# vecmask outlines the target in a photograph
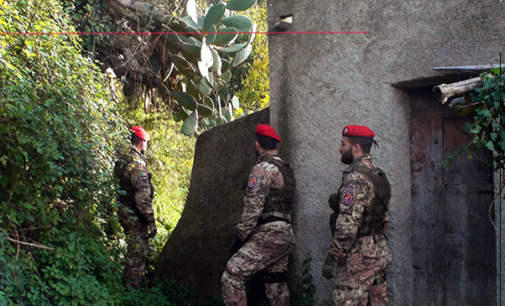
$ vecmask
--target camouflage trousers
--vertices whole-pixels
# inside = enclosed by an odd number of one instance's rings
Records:
[[[339,263],[336,272],[336,278],[335,282],[336,288],[333,294],[333,300],[336,306],[346,305],[347,306],[388,306],[387,289],[386,281],[380,284],[373,283],[377,280],[386,275],[391,263],[391,255],[387,247],[384,236],[380,237],[376,244],[371,236],[367,236],[356,239],[349,257],[343,258]]]
[[[225,305],[230,306],[247,306],[247,300],[245,286],[245,282],[260,271],[274,273],[286,273],[288,269],[288,257],[294,248],[293,244],[286,243],[282,244],[260,241],[249,239],[241,249],[231,257],[227,264],[226,270],[223,274],[222,279],[222,292]],[[271,306],[285,306],[289,305],[289,290],[284,280],[277,282],[265,282],[266,297],[268,297]]]
[[[333,294],[333,300],[336,306],[386,306],[389,304],[387,296],[387,285],[385,281],[382,285],[368,286],[365,285],[358,288],[337,287]]]
[[[125,256],[126,261],[123,276],[123,281],[127,287],[128,286],[135,288],[139,287],[145,268],[146,257],[148,252],[148,227],[143,220],[142,216],[126,209],[123,205],[118,209],[118,214],[120,221],[125,233],[127,246],[127,252]]]

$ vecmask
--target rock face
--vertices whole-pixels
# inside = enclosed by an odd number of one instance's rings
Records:
[[[231,257],[230,248],[235,240],[235,231],[234,226],[240,218],[243,206],[242,199],[244,192],[241,188],[242,181],[254,164],[256,159],[253,149],[253,137],[256,125],[265,123],[269,124],[269,108],[227,124],[219,126],[200,135],[197,140],[189,193],[181,219],[171,235],[160,256],[155,272],[155,276],[160,279],[174,279],[196,293],[197,297],[216,296],[221,296],[220,279],[226,265],[227,260]]]

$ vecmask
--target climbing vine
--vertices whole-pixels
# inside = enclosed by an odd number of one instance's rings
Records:
[[[484,146],[496,153],[494,158],[495,166],[495,170],[497,170],[505,168],[505,119],[503,115],[504,110],[505,92],[504,82],[505,78],[505,73],[496,68],[491,71],[494,75],[486,74],[482,75],[483,82],[482,86],[474,90],[471,96],[473,102],[480,102],[479,106],[476,111],[478,113],[474,117],[474,122],[466,125],[465,129],[476,136],[468,148],[473,149],[478,146]]]
[[[494,152],[494,166],[495,172],[505,168],[505,119],[503,115],[504,110],[505,92],[504,82],[505,78],[505,73],[497,69],[493,69],[491,75],[487,72],[481,75],[482,81],[482,85],[471,92],[470,95],[472,102],[478,104],[472,122],[468,122],[465,126],[465,131],[474,135],[473,140],[461,147],[453,154],[448,157],[446,161],[450,164],[456,156],[466,151],[469,158],[473,158],[476,151],[483,146]]]

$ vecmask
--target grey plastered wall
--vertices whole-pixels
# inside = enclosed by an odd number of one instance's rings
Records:
[[[392,305],[412,305],[413,277],[412,266],[411,231],[409,111],[409,103],[404,91],[395,87],[422,87],[424,79],[436,77],[432,67],[491,64],[498,62],[498,53],[503,50],[505,4],[497,0],[480,2],[474,1],[376,1],[268,0],[268,20],[270,27],[284,14],[294,13],[293,31],[368,31],[368,34],[294,34],[269,36],[271,123],[282,134],[284,154],[294,166],[298,187],[294,212],[296,233],[298,242],[294,257],[296,270],[310,249],[314,258],[312,264],[319,305],[330,305],[333,284],[322,277],[320,271],[330,245],[328,196],[339,188],[342,169],[338,148],[343,127],[348,124],[364,124],[376,131],[380,149],[372,151],[377,165],[386,170],[393,187],[393,195],[390,205],[391,226],[389,243],[394,255],[394,262],[388,278],[388,286]]]

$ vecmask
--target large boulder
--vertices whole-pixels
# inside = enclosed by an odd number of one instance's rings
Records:
[[[265,123],[269,124],[269,108],[224,125],[219,126],[200,135],[197,140],[189,193],[181,219],[171,235],[160,256],[155,272],[155,276],[160,279],[174,279],[194,292],[198,298],[220,295],[221,289],[220,280],[226,266],[226,262],[231,256],[230,248],[235,239],[235,231],[234,227],[240,218],[243,206],[242,199],[244,192],[241,188],[242,181],[254,164],[256,159],[253,148],[253,137],[256,125]]]

